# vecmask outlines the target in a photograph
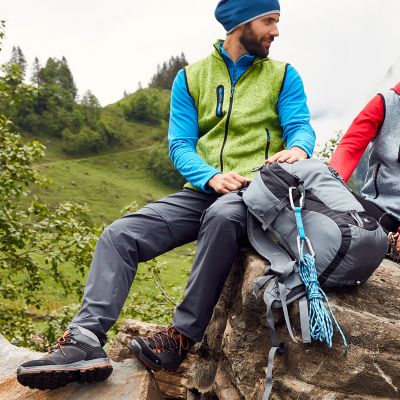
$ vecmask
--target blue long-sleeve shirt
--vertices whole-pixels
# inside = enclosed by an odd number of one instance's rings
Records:
[[[183,177],[193,185],[207,192],[212,192],[207,186],[208,181],[220,171],[206,163],[196,152],[196,146],[199,138],[198,115],[194,102],[188,91],[183,69],[178,72],[172,87],[170,119],[168,137],[170,158]],[[283,131],[283,140],[287,149],[294,147],[301,147],[310,157],[314,149],[315,141],[315,133],[310,124],[310,113],[307,106],[303,83],[298,73],[292,66],[288,65],[281,92],[278,99],[277,110]],[[255,57],[248,54],[242,55],[235,64],[223,48],[221,42],[219,47],[228,67],[233,85],[252,64]]]

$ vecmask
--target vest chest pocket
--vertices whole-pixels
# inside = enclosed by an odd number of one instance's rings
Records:
[[[220,118],[223,117],[223,111],[224,93],[224,87],[223,85],[219,85],[216,89],[216,95],[217,99],[216,106],[216,116]]]

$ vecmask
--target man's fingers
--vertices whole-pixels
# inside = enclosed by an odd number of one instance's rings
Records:
[[[287,163],[291,164],[297,161],[299,161],[300,157],[299,159],[298,155],[292,155],[291,157],[286,160],[286,164]]]
[[[221,186],[217,188],[216,187],[215,191],[220,194],[226,194],[230,192],[230,191],[222,186]]]
[[[223,182],[224,182],[228,183],[234,186],[234,189],[231,190],[236,190],[241,188],[246,181],[246,179],[237,174],[236,175],[241,179],[239,182],[238,178],[234,177],[233,174],[229,173],[224,177]]]
[[[307,158],[303,156],[306,154],[303,150],[299,149],[292,149],[288,150],[284,150],[277,153],[273,156],[272,156],[265,161],[266,164],[277,162],[281,163],[285,162],[289,163],[293,163],[300,160],[306,159]]]
[[[266,163],[272,163],[277,161],[286,151],[287,150],[283,150],[270,157],[264,162]]]
[[[284,154],[283,154],[279,157],[277,161],[280,163],[286,162],[289,159],[293,156],[291,153],[286,153]]]
[[[237,181],[241,183],[241,184],[245,184],[247,181],[247,179],[243,176],[240,175],[235,172],[231,171],[233,172],[229,172],[228,175],[229,175]]]
[[[242,184],[241,183],[236,181],[232,179],[230,180],[227,179],[222,182],[222,184],[223,186],[231,191],[240,189],[242,186]]]

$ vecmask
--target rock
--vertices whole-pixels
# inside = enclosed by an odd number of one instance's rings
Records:
[[[158,400],[163,398],[185,400],[261,400],[265,381],[265,371],[270,342],[265,320],[265,308],[261,295],[256,300],[251,293],[254,280],[261,275],[266,262],[251,252],[242,253],[243,259],[235,262],[201,345],[196,345],[177,372],[162,371],[154,374],[149,373],[133,357],[126,346],[132,336],[148,334],[165,327],[130,320],[126,321],[108,352],[113,361],[114,372],[106,382],[88,385],[73,384],[53,391],[32,391],[18,384],[15,377],[15,370],[22,361],[37,358],[40,354],[13,346],[0,336],[0,399],[12,400],[17,399],[133,399]],[[400,399],[400,266],[386,259],[366,284],[360,287],[337,290],[328,292],[331,305],[348,341],[349,353],[344,357],[340,336],[335,332],[334,347],[330,349],[319,343],[308,345],[291,342],[280,311],[274,312],[278,335],[285,341],[287,352],[281,357],[277,357],[274,364],[274,382],[271,400],[371,400]],[[296,304],[290,308],[291,323],[295,333],[300,342],[300,329]]]
[[[0,381],[7,376],[15,372],[20,364],[24,362],[39,358],[43,355],[37,352],[32,351],[28,349],[15,346],[11,345],[0,333]],[[0,399],[2,398],[0,395]]]
[[[336,331],[333,349],[317,343],[306,345],[301,344],[300,327],[296,305],[291,308],[291,321],[299,343],[294,343],[290,340],[280,311],[275,312],[279,337],[285,341],[287,351],[283,357],[277,357],[274,364],[274,383],[271,400],[308,399],[319,400],[366,399],[395,399],[400,397],[400,270],[398,265],[386,259],[366,284],[358,288],[344,289],[328,292],[332,308],[347,338],[350,352],[344,357],[340,336]],[[192,369],[193,373],[187,385],[203,392],[215,393],[219,400],[262,399],[270,340],[265,320],[265,309],[261,294],[257,300],[251,294],[252,283],[262,272],[266,262],[249,252],[244,256],[244,267],[236,265],[228,280],[202,344],[197,352],[199,357]]]
[[[23,348],[19,348],[11,345],[4,337],[0,335],[0,399],[15,400],[56,400],[63,399],[86,400],[100,399],[137,400],[162,400],[164,399],[152,374],[147,371],[137,360],[126,360],[123,362],[113,362],[114,371],[107,381],[93,384],[85,384],[73,383],[59,389],[42,391],[38,390],[32,390],[20,385],[16,379],[16,369],[23,362],[41,357],[42,353],[37,353]]]

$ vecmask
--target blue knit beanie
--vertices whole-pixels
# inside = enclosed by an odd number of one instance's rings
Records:
[[[244,24],[266,15],[274,13],[280,13],[280,7],[279,0],[220,0],[215,11],[215,17],[224,27],[228,34],[230,33],[238,27]]]

